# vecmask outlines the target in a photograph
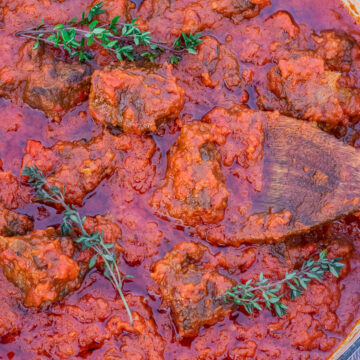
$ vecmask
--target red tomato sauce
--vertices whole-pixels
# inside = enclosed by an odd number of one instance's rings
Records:
[[[360,29],[338,0],[275,0],[258,11],[251,4],[248,18],[229,14],[227,5],[220,11],[211,1],[192,2],[188,0],[159,1],[151,0],[137,1],[134,6],[125,1],[103,1],[110,18],[119,14],[125,20],[137,16],[140,29],[151,31],[154,38],[171,44],[181,32],[201,32],[206,38],[198,55],[185,55],[178,65],[167,68],[167,53],[155,61],[161,66],[154,77],[164,91],[162,104],[152,104],[154,94],[140,91],[145,70],[130,70],[126,64],[119,70],[101,70],[115,59],[97,47],[90,65],[80,65],[49,45],[39,52],[31,50],[33,43],[15,36],[15,32],[38,25],[42,18],[49,24],[63,23],[96,4],[90,0],[1,0],[0,6],[0,158],[2,163],[0,201],[5,208],[30,218],[33,225],[20,216],[20,230],[14,229],[15,241],[25,241],[21,234],[57,226],[62,222],[61,210],[33,201],[33,193],[21,177],[22,166],[35,163],[50,177],[69,186],[69,201],[79,206],[81,215],[87,217],[86,228],[104,230],[105,240],[115,242],[120,250],[119,270],[134,277],[123,285],[136,324],[131,328],[120,297],[103,274],[101,263],[83,275],[81,266],[74,271],[73,258],[74,246],[57,239],[50,259],[40,254],[41,261],[58,261],[54,273],[67,272],[63,279],[71,283],[62,294],[62,281],[57,284],[51,303],[39,308],[39,297],[31,291],[37,279],[17,286],[8,278],[27,277],[29,272],[43,276],[41,266],[21,266],[9,275],[0,270],[0,359],[121,359],[152,360],[327,359],[342,341],[360,316],[360,215],[356,214],[301,235],[273,244],[250,244],[234,234],[237,224],[243,220],[252,194],[261,187],[261,164],[253,154],[261,150],[261,130],[245,126],[247,117],[234,117],[233,122],[245,131],[241,138],[231,137],[232,128],[225,130],[217,123],[219,108],[248,107],[255,110],[274,111],[308,121],[317,121],[322,128],[352,146],[359,147],[358,100],[360,57],[356,50],[360,41]],[[322,283],[312,282],[302,296],[291,301],[288,293],[283,300],[289,307],[287,314],[280,318],[268,310],[249,315],[242,309],[216,314],[214,309],[199,306],[189,319],[190,325],[180,324],[184,305],[181,298],[171,310],[168,302],[176,288],[191,299],[195,295],[185,285],[173,264],[178,261],[197,282],[206,277],[207,284],[226,288],[235,282],[256,279],[260,273],[276,281],[326,247],[329,257],[342,257],[345,267],[339,279],[327,274]],[[131,75],[131,92],[145,97],[146,129],[129,126],[129,132],[103,130],[108,117],[101,112],[111,107],[102,92],[118,91],[117,82]],[[194,181],[202,190],[203,197],[190,199],[205,208],[209,198],[217,208],[201,212],[174,199],[176,191],[181,192],[193,168],[200,174]],[[303,90],[291,86],[286,77],[269,79],[268,73],[276,67],[304,78],[314,93],[304,105],[297,105]],[[343,92],[321,87],[312,73],[304,74],[309,65],[321,79],[337,72]],[[88,100],[90,76],[96,69],[107,79],[96,84],[96,94]],[[158,127],[157,109],[162,106],[173,119]],[[310,101],[320,94],[316,91],[331,95],[330,105]],[[168,277],[167,298],[156,280],[165,273]],[[7,252],[1,261],[2,269],[14,261]],[[89,261],[89,254],[82,252],[76,261]],[[36,233],[49,247],[48,234]],[[49,105],[47,98],[44,88],[52,88]],[[329,47],[322,47],[325,36],[329,37]],[[130,116],[142,117],[133,108]],[[247,4],[266,3],[259,1],[242,1]],[[199,153],[203,162],[197,171]],[[299,75],[294,69],[299,58]],[[202,147],[210,138],[213,145]],[[318,61],[327,65],[319,70]],[[167,170],[168,161],[175,165]],[[6,223],[6,212],[0,220]]]

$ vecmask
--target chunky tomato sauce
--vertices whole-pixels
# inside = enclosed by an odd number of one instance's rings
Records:
[[[302,235],[272,244],[249,243],[246,239],[262,220],[247,218],[252,194],[261,190],[263,133],[260,120],[267,111],[318,123],[320,127],[352,146],[359,147],[360,82],[360,29],[338,0],[247,0],[185,0],[103,1],[107,14],[101,15],[102,22],[120,14],[122,22],[138,16],[137,23],[142,30],[150,31],[156,40],[172,43],[181,32],[202,32],[203,40],[196,55],[186,54],[177,66],[168,65],[168,53],[157,59],[156,66],[141,62],[134,64],[112,63],[115,59],[99,48],[93,49],[95,57],[88,65],[81,64],[48,45],[33,51],[33,42],[15,36],[15,32],[38,25],[42,17],[47,24],[64,23],[96,3],[89,0],[0,0],[0,266],[0,359],[121,359],[152,360],[326,359],[342,341],[360,316],[360,215],[354,215]],[[103,231],[105,241],[115,243],[120,272],[134,276],[123,285],[134,319],[134,326],[130,325],[121,299],[104,275],[101,260],[89,272],[87,266],[92,253],[78,249],[70,239],[62,237],[57,228],[62,221],[61,209],[33,201],[33,192],[21,175],[22,166],[35,164],[44,172],[49,182],[61,186],[67,184],[66,200],[80,207],[81,216],[87,216],[85,229]],[[322,283],[312,282],[301,297],[291,301],[288,292],[282,301],[289,306],[288,313],[280,318],[268,310],[251,314],[216,303],[218,296],[237,282],[257,278],[260,272],[272,280],[278,280],[325,247],[330,258],[340,256],[346,265],[338,279],[328,274]],[[287,221],[285,213],[269,222]]]

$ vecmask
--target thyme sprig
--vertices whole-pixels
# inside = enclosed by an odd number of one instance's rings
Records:
[[[265,305],[270,311],[273,308],[278,316],[283,316],[288,308],[285,304],[281,303],[281,299],[284,295],[279,293],[284,283],[290,290],[290,295],[292,299],[298,297],[307,289],[307,285],[314,280],[322,281],[325,273],[329,272],[338,278],[341,270],[345,265],[339,261],[343,258],[327,259],[327,250],[323,250],[319,255],[318,261],[311,258],[303,263],[300,269],[286,274],[283,280],[275,281],[271,281],[264,277],[263,273],[260,273],[258,281],[253,284],[253,280],[249,280],[243,284],[239,284],[232,288],[226,291],[223,297],[224,302],[232,302],[237,305],[243,306],[248,313],[252,313],[254,309],[262,310],[261,303]]]
[[[35,49],[39,47],[40,43],[50,44],[57,48],[65,49],[71,57],[77,57],[79,61],[88,61],[94,57],[87,49],[96,43],[105,49],[110,53],[114,54],[119,61],[126,59],[133,61],[137,58],[145,58],[153,62],[161,53],[166,52],[171,53],[170,62],[176,65],[180,60],[182,55],[187,52],[191,54],[196,54],[196,48],[201,42],[201,34],[188,34],[182,33],[175,41],[171,47],[161,42],[154,42],[149,31],[142,32],[136,24],[137,17],[129,23],[119,23],[120,16],[115,16],[110,23],[100,24],[97,16],[106,12],[103,8],[103,2],[100,2],[91,8],[88,14],[83,11],[81,21],[75,17],[65,24],[58,24],[54,26],[45,24],[43,18],[41,25],[19,32],[15,35],[36,40],[34,46]]]
[[[83,234],[78,238],[75,241],[81,245],[82,250],[91,249],[95,252],[89,263],[89,268],[93,268],[99,255],[104,262],[104,274],[110,281],[119,294],[123,302],[129,318],[131,325],[133,325],[133,318],[129,307],[122,291],[123,283],[125,279],[133,278],[129,275],[122,276],[117,266],[115,253],[111,250],[114,245],[103,241],[103,234],[96,231],[89,233],[85,230],[84,225],[86,217],[81,217],[77,209],[74,205],[68,205],[65,200],[66,185],[62,190],[57,186],[49,184],[43,172],[36,166],[25,166],[22,175],[28,177],[27,181],[36,191],[36,199],[40,201],[57,204],[63,207],[63,222],[61,226],[61,230],[64,235],[69,234],[73,228],[77,228]]]

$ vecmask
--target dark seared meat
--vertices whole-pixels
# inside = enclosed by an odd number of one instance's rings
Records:
[[[322,31],[320,35],[314,34],[312,36],[316,53],[324,59],[325,63],[330,70],[334,71],[349,72],[352,66],[356,66],[359,65],[360,57],[360,48],[355,39],[347,34],[328,30],[330,31]]]
[[[358,89],[353,89],[342,85],[340,81],[341,73],[334,71],[326,70],[324,59],[318,55],[312,52],[294,52],[289,58],[280,60],[278,65],[272,68],[268,74],[268,80],[269,88],[275,97],[259,96],[258,103],[261,108],[266,110],[277,109],[283,114],[307,120],[326,123],[327,127],[331,128],[339,124],[346,125],[350,119],[357,116],[360,110],[360,93]]]
[[[154,141],[150,138],[142,138],[136,135],[121,134],[115,137],[106,131],[104,133],[88,141],[81,140],[76,142],[60,141],[50,148],[45,147],[39,142],[31,139],[27,143],[22,163],[23,167],[35,165],[46,174],[48,182],[62,188],[66,185],[66,200],[71,203],[80,205],[85,196],[96,188],[100,182],[114,173],[121,180],[125,178],[127,186],[139,192],[144,192],[151,183],[151,176],[144,178],[146,174],[152,174],[154,170],[150,160],[155,150]]]
[[[40,67],[38,71],[32,72],[28,76],[24,93],[23,99],[28,105],[45,113],[48,117],[59,120],[69,110],[79,103],[87,99],[90,88],[90,78],[91,72],[89,66],[80,64],[72,64],[61,62],[50,64],[46,64]]]
[[[228,0],[212,1],[210,0],[212,9],[224,16],[231,18],[237,22],[244,18],[251,18],[257,16],[264,7],[271,5],[270,0]]]
[[[184,32],[186,33],[203,31],[213,27],[225,18],[229,18],[233,23],[238,24],[243,20],[255,17],[260,13],[262,9],[271,4],[270,0],[201,0],[184,2],[180,0],[144,0],[139,10],[140,16],[148,20],[149,27],[168,34],[164,36],[169,36],[169,33],[177,36]],[[172,24],[170,29],[168,24]]]
[[[184,57],[179,66],[190,75],[191,82],[197,77],[205,86],[212,88],[219,88],[222,86],[232,88],[240,85],[241,80],[239,64],[234,53],[224,45],[223,45],[212,36],[202,37],[202,43],[199,45],[196,56],[188,54]]]
[[[171,67],[166,67],[155,70],[148,70],[126,65],[124,66],[110,66],[95,72],[92,79],[92,83],[89,108],[92,115],[96,120],[106,125],[118,126],[122,128],[124,132],[140,134],[146,132],[155,131],[160,124],[170,119],[175,119],[180,113],[184,104],[184,90],[176,83],[176,79],[171,74]]]
[[[62,190],[66,183],[66,200],[75,204],[80,204],[87,193],[92,192],[103,179],[114,171],[115,167],[115,154],[113,150],[104,144],[109,144],[110,138],[104,139],[102,135],[86,143],[79,141],[77,143],[69,142],[57,142],[52,148],[46,148],[39,141],[29,140],[27,143],[23,160],[23,166],[36,166],[48,176],[49,183],[59,186]]]
[[[9,210],[4,207],[4,205],[0,204],[0,235],[6,237],[21,235],[25,235],[28,232],[32,231],[34,226],[33,221],[28,217],[24,215]]]
[[[221,157],[216,145],[225,144],[227,132],[213,124],[193,123],[183,127],[177,140],[170,150],[168,158],[167,170],[163,186],[156,190],[150,204],[161,214],[167,215],[181,220],[186,224],[194,225],[198,223],[216,223],[222,219],[227,205],[228,191],[225,184],[221,168]]]
[[[42,306],[61,299],[70,292],[79,287],[87,266],[86,264],[80,265],[73,260],[74,250],[71,240],[65,238],[61,238],[56,230],[51,227],[46,230],[37,230],[28,235],[9,237],[0,236],[0,265],[4,273],[8,279],[22,290],[24,298],[23,302],[25,306],[34,307]]]
[[[121,299],[107,296],[100,291],[95,290],[88,294],[81,295],[75,303],[59,304],[53,305],[53,313],[47,316],[47,321],[38,326],[34,327],[25,335],[27,340],[26,348],[33,353],[51,358],[53,353],[60,359],[66,359],[81,358],[82,354],[89,349],[96,353],[100,352],[98,358],[104,360],[124,359],[129,360],[145,359],[150,360],[163,360],[165,341],[160,335],[151,309],[142,297],[130,294],[126,294],[126,300],[131,309],[137,309],[133,312],[134,318],[134,326],[130,326],[127,315]]]
[[[154,264],[152,276],[159,286],[162,296],[166,303],[170,306],[173,318],[178,330],[180,336],[187,337],[191,337],[196,336],[201,326],[208,325],[212,325],[221,320],[231,311],[231,307],[225,305],[222,300],[222,295],[226,290],[234,285],[233,281],[218,273],[215,268],[210,265],[201,264],[201,260],[208,248],[200,244],[183,242],[176,245],[165,257]]]
[[[91,69],[90,65],[77,63],[74,64],[57,59],[52,52],[41,46],[37,50],[32,49],[33,44],[29,42],[19,48],[18,62],[11,62],[3,67],[0,73],[0,96],[6,98],[19,101],[20,99],[31,107],[41,111],[48,117],[59,121],[70,110],[80,103],[87,99],[90,89],[91,73]]]

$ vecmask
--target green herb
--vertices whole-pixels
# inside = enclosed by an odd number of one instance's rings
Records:
[[[78,228],[82,235],[75,241],[82,246],[82,250],[91,249],[95,252],[89,263],[89,269],[94,266],[99,256],[104,260],[104,274],[111,282],[114,287],[118,292],[123,302],[129,317],[131,325],[133,325],[133,318],[129,307],[122,291],[123,281],[133,277],[129,275],[122,277],[118,268],[116,261],[116,256],[112,250],[114,244],[105,243],[103,240],[103,233],[95,232],[88,233],[83,227],[86,217],[81,217],[75,206],[66,204],[65,197],[66,185],[62,190],[58,187],[54,185],[50,185],[47,181],[43,172],[39,170],[37,166],[26,166],[21,175],[28,177],[28,182],[36,191],[36,196],[37,200],[61,205],[63,208],[63,222],[61,226],[61,230],[64,235],[69,233],[74,228]]]
[[[169,60],[172,64],[177,64],[185,52],[192,54],[196,54],[196,48],[201,42],[201,34],[188,34],[182,33],[175,41],[172,47],[166,46],[163,42],[153,42],[150,32],[141,32],[136,23],[137,18],[133,19],[130,23],[119,24],[119,16],[115,16],[110,23],[100,25],[97,16],[105,12],[102,1],[91,8],[87,15],[84,11],[80,21],[75,17],[65,24],[58,24],[54,26],[44,24],[44,20],[39,26],[19,32],[15,35],[36,40],[34,48],[38,48],[41,42],[66,50],[71,57],[76,57],[81,61],[89,61],[93,56],[88,50],[94,43],[98,44],[114,55],[120,60],[127,59],[132,61],[138,58],[145,58],[153,62],[162,52],[168,52],[172,54]]]
[[[174,48],[180,50],[186,49],[190,54],[197,54],[196,49],[197,46],[201,44],[202,40],[201,39],[201,33],[185,35],[187,34],[183,33],[181,34],[183,35],[179,35],[173,44]]]
[[[290,294],[292,299],[301,295],[307,288],[307,284],[314,280],[321,281],[326,272],[330,272],[336,277],[340,276],[340,271],[345,265],[339,261],[343,258],[336,258],[329,260],[326,256],[328,250],[323,250],[319,255],[318,260],[310,259],[304,262],[301,268],[290,273],[286,273],[285,278],[281,280],[273,282],[263,276],[260,272],[259,281],[252,285],[252,280],[248,280],[246,283],[237,285],[231,289],[227,290],[223,298],[224,302],[232,302],[237,305],[243,306],[248,313],[252,313],[254,309],[262,310],[261,303],[265,304],[270,311],[273,308],[278,316],[284,315],[288,307],[280,301],[284,294],[279,294],[283,284],[287,285],[290,290]]]
[[[98,15],[102,14],[106,12],[105,10],[102,10],[103,4],[103,2],[100,2],[92,7],[90,10],[88,15],[86,16],[85,12],[82,13],[82,19],[80,22],[80,24],[88,24]],[[74,23],[75,22],[76,22],[76,17],[72,19]]]

